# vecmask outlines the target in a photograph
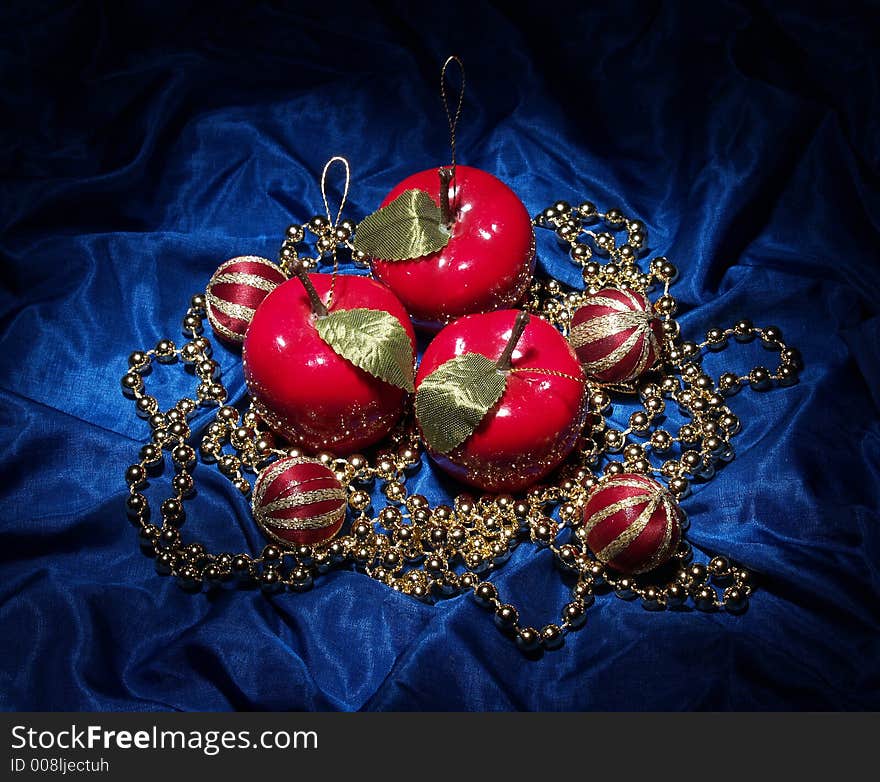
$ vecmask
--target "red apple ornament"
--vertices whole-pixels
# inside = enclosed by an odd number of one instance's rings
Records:
[[[328,450],[339,455],[351,453],[373,444],[386,435],[402,414],[407,391],[411,391],[416,338],[404,307],[387,287],[369,278],[345,275],[308,274],[298,261],[290,269],[297,276],[271,292],[256,311],[245,338],[243,356],[246,383],[259,414],[277,433],[310,451]]]
[[[416,378],[416,417],[429,454],[442,469],[461,481],[491,492],[515,492],[523,489],[550,473],[573,449],[587,415],[585,377],[575,354],[564,338],[548,321],[513,310],[502,311],[463,317],[440,331],[426,350]]]
[[[454,178],[449,175],[450,169],[431,169],[412,175],[397,185],[381,203],[384,208],[411,190],[422,191],[437,206],[440,231],[446,234],[444,245],[435,251],[408,260],[372,258],[374,276],[392,289],[419,326],[435,330],[461,316],[513,307],[521,301],[531,282],[535,259],[535,238],[528,211],[513,191],[493,175],[478,169],[459,165],[454,168]],[[358,238],[365,250],[376,252],[383,249]]]
[[[393,290],[418,326],[435,331],[461,316],[518,306],[531,283],[535,259],[535,238],[528,211],[512,190],[494,176],[479,169],[456,165],[456,130],[463,104],[465,76],[461,59],[451,55],[441,68],[441,93],[450,129],[451,165],[414,174],[397,185],[385,198],[379,210],[359,223],[354,240],[355,252],[363,259],[370,259],[374,276]],[[456,109],[453,113],[448,102],[446,76],[448,67],[454,63],[459,68],[461,79]]]

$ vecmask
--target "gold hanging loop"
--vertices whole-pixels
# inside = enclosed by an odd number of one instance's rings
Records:
[[[441,70],[441,94],[450,129],[451,165],[454,174],[456,163],[456,131],[462,110],[466,83],[465,70],[461,59],[456,55],[451,55],[445,61]],[[453,62],[457,65],[460,73],[460,84],[456,109],[453,115],[450,106],[447,85],[447,70],[449,66]]]
[[[321,193],[327,216],[335,233],[338,226],[348,195],[350,183],[350,165],[346,158],[339,156],[333,156],[325,165],[321,177]],[[345,178],[342,196],[335,220],[332,215],[328,200],[326,185],[328,172],[332,165],[337,162],[342,164],[345,171]],[[333,269],[327,307],[332,305],[338,271],[338,257],[335,236],[332,250],[333,264]]]
[[[346,158],[339,156],[334,156],[325,164],[321,178],[321,190],[323,202],[327,213],[327,217],[334,229],[338,226],[345,205],[349,190],[350,182],[350,168],[349,163]],[[335,220],[332,216],[328,200],[326,188],[326,184],[328,172],[332,165],[337,162],[343,165],[345,172],[345,179],[342,196]]]

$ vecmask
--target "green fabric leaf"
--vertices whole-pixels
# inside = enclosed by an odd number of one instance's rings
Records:
[[[407,260],[421,257],[445,248],[450,239],[450,234],[442,225],[441,210],[426,192],[416,189],[411,189],[404,192],[393,201],[362,220],[358,225],[353,243],[356,250],[361,250],[369,257],[389,261]]]
[[[409,392],[413,392],[413,373],[414,355],[412,343],[400,321],[392,315],[383,311],[364,308],[331,311],[327,316],[319,317],[315,324],[319,335],[336,353],[375,377]]]
[[[468,353],[447,361],[424,379],[415,395],[415,413],[423,433],[429,445],[438,452],[447,453],[462,443],[473,433],[485,416],[495,405],[501,397],[507,385],[507,375],[498,369],[496,363],[479,354]]]

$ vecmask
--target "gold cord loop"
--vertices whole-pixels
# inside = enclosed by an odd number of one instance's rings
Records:
[[[325,165],[321,177],[321,193],[325,209],[333,230],[336,231],[347,199],[350,183],[350,165],[346,158],[339,156],[333,156]],[[345,179],[342,196],[335,220],[332,216],[327,196],[326,183],[328,172],[332,165],[337,162],[341,163],[345,171]],[[332,249],[333,269],[327,306],[328,310],[332,305],[335,292],[336,280],[338,272],[338,258],[336,241],[334,241]]]
[[[347,159],[340,156],[333,156],[325,165],[321,177],[321,192],[324,205],[328,219],[334,228],[338,226],[348,195],[350,183],[350,167]],[[342,196],[335,220],[332,216],[327,195],[326,184],[328,172],[332,165],[338,162],[343,165],[345,172],[345,179]]]

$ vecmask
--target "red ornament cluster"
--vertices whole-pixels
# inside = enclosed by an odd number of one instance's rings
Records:
[[[572,451],[588,417],[588,379],[601,384],[628,384],[654,365],[660,354],[661,328],[645,295],[631,290],[607,288],[590,295],[574,315],[568,339],[542,317],[521,315],[515,309],[530,288],[534,267],[535,237],[526,208],[509,188],[487,172],[458,165],[451,181],[432,169],[411,176],[388,193],[383,207],[413,188],[426,192],[439,204],[451,237],[444,248],[423,257],[399,260],[370,259],[377,280],[358,276],[308,275],[302,267],[293,268],[299,278],[287,281],[283,271],[267,260],[250,256],[228,260],[213,276],[207,290],[208,316],[219,337],[243,344],[244,377],[258,413],[275,432],[308,452],[327,451],[344,456],[382,441],[403,413],[408,392],[376,377],[336,352],[319,334],[316,319],[338,311],[364,309],[388,313],[402,325],[415,352],[415,336],[410,318],[431,332],[441,328],[426,349],[415,379],[416,393],[429,375],[469,354],[489,365],[491,396],[472,409],[466,398],[475,390],[464,381],[453,403],[426,403],[432,432],[448,432],[449,411],[466,416],[465,434],[431,444],[423,420],[418,420],[429,455],[439,467],[461,481],[486,491],[503,493],[523,490],[551,473]],[[588,543],[598,559],[625,573],[638,573],[661,565],[676,550],[681,534],[681,512],[668,490],[643,475],[629,474],[605,478],[590,496],[583,514]],[[285,544],[314,543],[333,537],[345,520],[346,493],[327,466],[309,459],[283,458],[263,469],[254,488],[253,511],[260,526],[274,539]],[[425,398],[436,399],[440,374],[427,388]],[[449,186],[445,200],[437,188]]]

